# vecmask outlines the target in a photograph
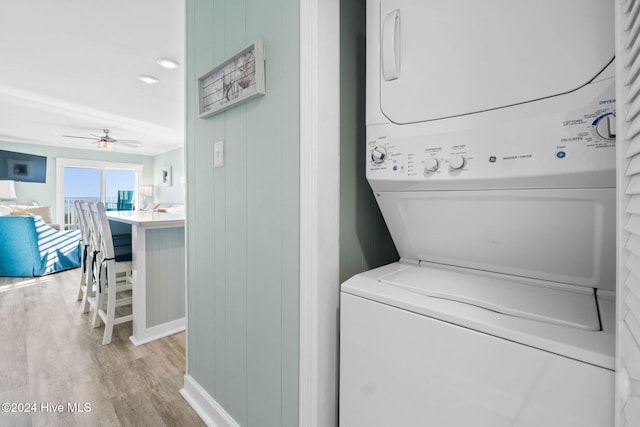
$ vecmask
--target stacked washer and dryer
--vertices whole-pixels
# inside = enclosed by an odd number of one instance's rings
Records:
[[[518,426],[607,427],[613,425],[615,317],[615,154],[614,9],[613,0],[542,0],[536,1],[478,0],[367,0],[367,177],[401,258],[399,262],[356,275],[341,287],[340,427],[384,426],[485,427]]]

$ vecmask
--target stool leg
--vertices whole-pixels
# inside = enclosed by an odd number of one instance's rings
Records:
[[[106,277],[104,269],[98,269],[97,278],[97,283],[101,283],[96,290],[95,294],[95,298],[94,309],[92,320],[92,327],[95,328],[99,327],[102,323],[102,320],[99,314],[100,311],[104,305],[105,301],[105,294],[107,291]]]
[[[93,256],[89,254],[87,257],[86,272],[83,273],[84,279],[85,280],[83,288],[82,303],[82,313],[88,313],[90,310],[90,298],[94,296],[94,282],[93,261]]]
[[[86,284],[86,269],[82,268],[79,288],[78,290],[77,301],[81,301],[82,300],[85,293],[84,291]]]
[[[109,269],[108,278],[107,306],[105,323],[105,327],[102,344],[105,345],[111,342],[115,318],[116,301],[117,287],[115,269],[115,265],[112,265]]]

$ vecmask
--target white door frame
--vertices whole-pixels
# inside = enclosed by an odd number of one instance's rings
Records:
[[[300,0],[300,315],[299,350],[299,425],[303,427],[332,427],[337,425],[338,403],[339,229],[340,108],[340,35],[340,0]]]

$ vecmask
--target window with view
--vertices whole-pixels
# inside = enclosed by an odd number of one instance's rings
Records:
[[[73,204],[73,200],[84,200],[94,202],[103,201],[107,210],[136,210],[137,190],[137,185],[143,166],[133,164],[129,165],[104,162],[75,160],[71,159],[57,159],[58,177],[58,217],[63,217],[65,230],[75,228],[77,223]]]

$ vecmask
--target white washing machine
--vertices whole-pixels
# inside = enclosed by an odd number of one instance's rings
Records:
[[[518,426],[605,427],[613,425],[615,320],[615,119],[613,0],[517,1],[367,0],[367,176],[402,260],[355,276],[341,287],[340,427],[383,426],[487,427]]]

